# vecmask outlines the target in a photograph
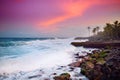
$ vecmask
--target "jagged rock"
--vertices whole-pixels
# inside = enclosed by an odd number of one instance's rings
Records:
[[[94,64],[92,62],[88,61],[87,60],[86,65],[88,68],[94,68]]]
[[[54,79],[55,80],[72,80],[70,78],[70,74],[68,73],[63,73],[59,76],[55,76]]]
[[[76,67],[80,67],[80,66],[82,62],[83,61],[76,61],[78,62],[74,62],[68,65],[69,66]]]
[[[52,73],[52,75],[57,75],[57,73]]]
[[[120,80],[120,51],[117,47],[117,51],[116,49],[107,50],[111,52],[104,51],[106,50],[98,51],[93,51],[94,53],[86,56],[88,56],[92,58],[88,60],[82,59],[84,60],[86,60],[82,62],[80,66],[81,68],[81,73],[84,75],[90,79],[88,80]]]
[[[44,80],[51,80],[49,78],[45,78]]]
[[[88,61],[86,60],[90,60],[93,59],[89,56],[86,56],[85,55],[84,60]]]
[[[42,76],[43,75],[32,75],[34,76],[29,76],[28,79],[30,79]]]
[[[76,68],[73,67],[70,67],[70,70],[68,71],[72,71]]]

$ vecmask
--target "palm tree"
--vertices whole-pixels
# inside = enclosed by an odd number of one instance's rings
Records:
[[[100,28],[99,27],[98,25],[97,27],[93,28],[92,33],[93,31],[94,36],[96,34],[98,34]]]
[[[117,21],[115,21],[114,24],[108,23],[107,22],[105,29],[104,27],[104,31],[105,37],[108,37],[112,39],[120,39],[120,23]]]
[[[120,38],[120,23],[117,21],[115,21],[113,25],[113,31],[116,39]]]
[[[97,29],[98,28],[93,28],[93,30],[92,31],[95,36]]]
[[[100,27],[98,25],[96,28],[97,34],[98,34]]]
[[[104,27],[104,31],[105,37],[113,38],[114,37],[113,33],[114,35],[113,26],[109,23],[107,23],[105,29]]]
[[[91,27],[86,27],[88,28],[89,36],[90,38],[90,31]]]
[[[98,26],[94,28],[93,27],[92,33],[93,31],[94,35],[97,33],[96,37],[97,36],[99,36],[102,40],[102,38],[108,40],[106,39],[110,40],[114,40],[112,39],[117,40],[115,39],[120,40],[120,22],[119,21],[115,21],[115,22],[111,24],[112,23],[106,23],[105,28],[104,26],[104,31],[100,32],[99,31],[100,27],[99,29],[99,26]],[[90,31],[90,28],[87,29]]]

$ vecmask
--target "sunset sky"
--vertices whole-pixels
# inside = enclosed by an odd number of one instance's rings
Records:
[[[120,22],[120,0],[0,0],[0,37],[67,37],[84,36],[88,36],[88,32],[87,27],[89,26],[93,28],[99,25],[101,30],[105,24],[105,23],[110,22],[114,22],[112,21],[119,20]]]

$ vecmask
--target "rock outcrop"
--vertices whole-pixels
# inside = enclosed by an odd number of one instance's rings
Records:
[[[90,79],[88,80],[120,80],[120,49],[112,49],[108,50],[96,50],[92,52],[92,54],[86,55],[90,57],[86,60],[84,59],[85,60],[81,63],[80,68],[81,66],[81,73],[87,77]]]
[[[54,80],[72,80],[70,78],[70,74],[68,73],[64,73],[60,74],[60,76],[56,76],[55,75]]]
[[[77,47],[82,46],[86,48],[100,48],[113,47],[120,47],[120,41],[110,42],[96,42],[88,41],[86,42],[73,42],[71,43],[72,45]]]

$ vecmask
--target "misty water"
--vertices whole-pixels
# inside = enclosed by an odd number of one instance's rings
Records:
[[[26,77],[27,77],[34,74],[38,74],[39,69],[40,70],[44,70],[45,74],[43,77],[48,76],[52,73],[55,72],[59,74],[65,71],[66,72],[70,71],[67,65],[73,62],[74,61],[73,56],[74,53],[78,51],[77,50],[76,47],[75,47],[69,44],[75,39],[71,38],[62,39],[46,38],[25,38],[27,39],[23,38],[7,38],[9,39],[5,38],[7,39],[0,39],[0,74],[3,74],[7,76],[8,78],[1,77],[0,80],[11,80],[14,78],[16,78],[16,80],[26,79]],[[81,46],[78,50],[81,51],[87,51],[90,49],[86,49],[82,47]],[[63,69],[56,71],[60,66],[67,66],[64,68],[66,69]],[[81,72],[79,71],[81,70],[76,68],[77,72]],[[24,77],[21,73],[21,72],[25,74]],[[84,78],[86,77],[82,76],[80,76]],[[84,41],[86,40],[82,40],[80,41]],[[73,74],[75,73],[70,73]],[[19,79],[18,77],[19,74]],[[39,77],[38,79],[40,79]],[[15,76],[16,75],[18,76]]]

